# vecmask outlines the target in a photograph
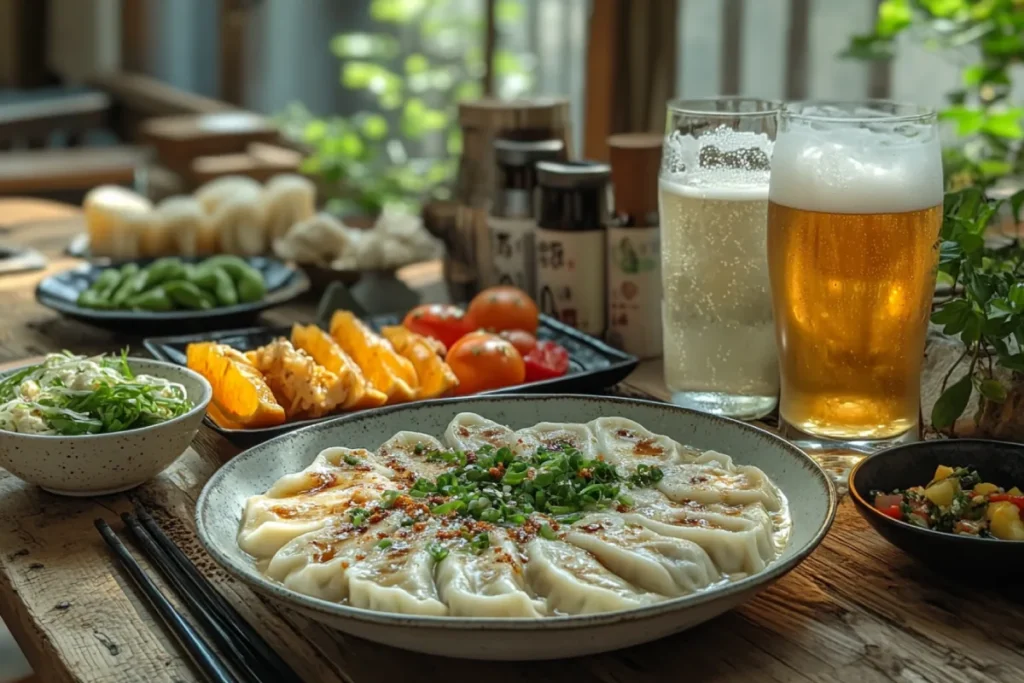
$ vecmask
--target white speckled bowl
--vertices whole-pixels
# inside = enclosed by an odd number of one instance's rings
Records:
[[[55,494],[71,496],[92,496],[110,494],[135,488],[158,474],[174,462],[189,445],[199,426],[212,395],[212,388],[204,377],[186,368],[166,362],[129,357],[129,364],[133,372],[164,378],[182,384],[194,406],[189,412],[171,420],[147,427],[117,433],[75,436],[53,436],[22,434],[0,430],[0,465],[22,479]],[[16,372],[20,367],[0,373],[0,377]]]
[[[617,649],[661,638],[697,625],[739,605],[790,571],[813,551],[832,524],[836,508],[836,493],[829,478],[808,456],[789,443],[765,431],[737,421],[654,402],[589,396],[539,395],[449,399],[394,406],[348,416],[288,433],[252,448],[229,461],[208,481],[197,503],[197,532],[206,549],[227,571],[256,590],[287,607],[348,634],[397,647],[436,655],[489,660],[538,660],[578,656]],[[547,421],[584,423],[602,416],[622,416],[636,421],[652,431],[703,449],[714,449],[732,455],[736,463],[754,465],[764,470],[788,498],[793,523],[791,541],[782,556],[760,573],[698,593],[627,611],[539,619],[436,617],[384,613],[333,603],[300,594],[264,577],[236,542],[244,504],[248,497],[263,493],[281,476],[304,469],[322,449],[332,446],[376,448],[401,429],[441,436],[450,420],[461,411],[475,412],[516,429]]]

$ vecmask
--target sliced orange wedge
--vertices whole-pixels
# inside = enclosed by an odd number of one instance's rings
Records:
[[[213,387],[213,398],[209,412],[214,420],[226,427],[258,428],[280,424],[285,421],[285,413],[274,397],[273,393],[260,372],[248,362],[244,354],[226,345],[209,342],[189,344],[187,348],[187,366],[205,377]]]
[[[387,403],[392,404],[410,401],[416,399],[416,390],[419,383],[415,369],[410,361],[397,353],[388,341],[375,333],[353,314],[348,311],[336,311],[331,319],[330,335],[347,354],[356,362],[371,385],[387,396]]]
[[[291,340],[293,345],[309,354],[318,364],[338,375],[347,390],[347,396],[341,406],[343,410],[354,410],[381,406],[387,401],[387,395],[373,387],[367,380],[359,366],[331,337],[328,333],[315,325],[303,326],[296,324],[292,327]]]
[[[382,328],[381,333],[392,345],[399,354],[411,362],[418,376],[419,384],[417,391],[417,399],[428,399],[451,395],[459,382],[453,371],[437,353],[428,339],[399,325]]]

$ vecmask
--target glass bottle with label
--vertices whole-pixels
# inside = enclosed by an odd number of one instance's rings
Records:
[[[606,325],[606,228],[610,219],[610,167],[605,164],[584,161],[559,163],[546,161],[537,163],[539,191],[538,219],[535,234],[535,268],[537,284],[537,301],[542,312],[593,336],[603,337]]]
[[[535,196],[537,184],[535,164],[540,161],[562,159],[565,147],[562,140],[522,141],[497,138],[494,143],[496,164],[496,187],[488,223],[490,236],[492,271],[480,274],[486,285],[513,285],[525,291],[532,297],[537,297],[534,267]]]
[[[663,348],[660,243],[658,212],[658,176],[661,160],[662,136],[642,133],[613,135],[608,139],[615,206],[615,215],[607,230],[608,306],[608,340],[610,344],[641,358],[660,357]]]

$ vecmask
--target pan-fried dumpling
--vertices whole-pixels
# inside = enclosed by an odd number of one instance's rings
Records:
[[[378,534],[386,536],[398,527],[397,515],[390,515],[376,522],[357,527],[345,518],[334,518],[324,527],[295,538],[284,546],[272,557],[265,571],[267,576],[282,583],[288,588],[309,596],[331,601],[341,601],[347,598],[349,593],[349,572],[359,556],[363,556],[379,543]]]
[[[410,486],[419,478],[434,479],[450,469],[450,465],[442,461],[432,462],[427,459],[427,455],[433,451],[445,450],[443,444],[431,435],[408,431],[403,431],[398,433],[382,445],[377,452],[377,459],[397,474],[395,479]]]
[[[555,423],[544,422],[536,424],[532,427],[519,430],[515,433],[515,449],[520,456],[527,457],[533,454],[538,448],[542,447],[550,451],[558,451],[567,446],[577,449],[586,459],[593,459],[597,457],[599,451],[597,442],[587,425],[581,424]]]
[[[529,586],[539,595],[546,598],[549,612],[567,614],[586,614],[615,611],[636,608],[659,601],[662,597],[644,590],[627,581],[609,570],[590,553],[576,546],[560,541],[553,541],[538,537],[530,541],[525,548],[528,559],[526,575]]]
[[[210,220],[198,200],[190,196],[172,196],[163,200],[157,205],[156,213],[166,235],[177,253],[187,257],[202,256],[216,253],[218,246],[217,235]]]
[[[264,188],[263,201],[266,212],[266,228],[268,240],[273,241],[287,234],[292,226],[313,216],[315,211],[316,187],[309,179],[297,174],[279,174],[270,179]]]
[[[571,526],[564,534],[563,540],[590,553],[602,564],[620,577],[641,588],[661,595],[673,597],[689,594],[705,588],[720,579],[719,572],[706,552],[696,544],[687,540],[660,535],[643,526],[627,522],[620,516],[598,513],[588,515]]]
[[[444,439],[451,449],[466,451],[474,451],[486,446],[497,448],[511,446],[514,442],[514,432],[509,428],[474,413],[464,412],[455,416],[446,429]]]
[[[447,615],[449,609],[439,598],[433,575],[435,564],[434,556],[426,549],[441,528],[436,520],[432,520],[422,527],[418,525],[397,528],[389,537],[383,537],[371,548],[366,550],[348,570],[348,599],[352,606],[383,612],[439,616]]]
[[[544,601],[533,597],[528,593],[519,549],[503,530],[495,528],[489,531],[491,546],[479,553],[465,552],[458,548],[451,551],[437,566],[436,575],[439,596],[448,606],[450,616],[541,618],[546,612]]]
[[[331,448],[325,450],[303,471],[283,476],[265,494],[251,497],[246,503],[239,539],[240,548],[258,558],[268,558],[293,538],[322,527],[332,519],[343,515],[353,508],[364,507],[379,499],[383,491],[393,488],[392,472],[376,463],[372,453],[361,449]]]
[[[705,504],[747,505],[760,502],[770,512],[779,511],[780,501],[775,487],[762,471],[752,466],[735,467],[727,469],[716,463],[696,464],[670,464],[662,467],[664,476],[656,485],[657,489],[676,502],[694,501]]]

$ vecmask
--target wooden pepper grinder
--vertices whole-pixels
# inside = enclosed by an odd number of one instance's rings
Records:
[[[615,208],[614,218],[607,230],[608,338],[609,343],[642,359],[661,356],[663,347],[662,326],[662,294],[658,205],[658,181],[663,140],[661,135],[638,133],[613,135],[608,139]]]

